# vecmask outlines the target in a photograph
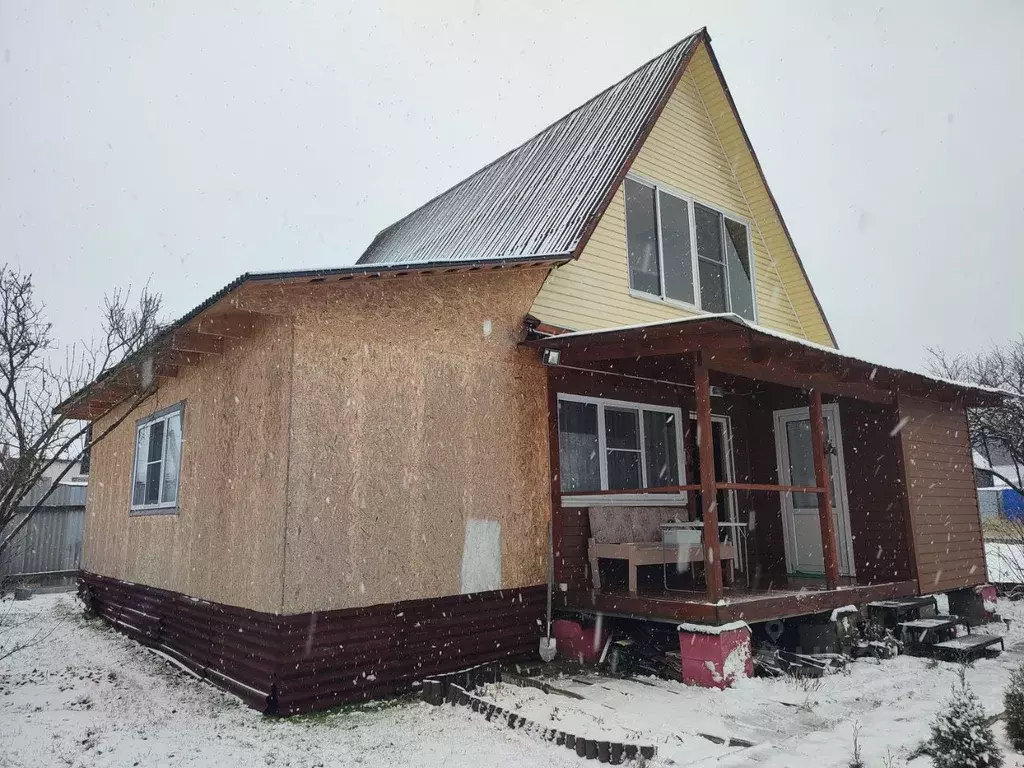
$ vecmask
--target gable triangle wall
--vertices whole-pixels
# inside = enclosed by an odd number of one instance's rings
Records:
[[[629,170],[633,172],[751,221],[759,325],[831,346],[831,335],[785,230],[720,81],[707,46],[702,41]],[[544,323],[576,330],[582,330],[665,320],[695,314],[687,309],[629,295],[624,198],[621,184],[577,260],[553,270],[536,298],[530,313]]]

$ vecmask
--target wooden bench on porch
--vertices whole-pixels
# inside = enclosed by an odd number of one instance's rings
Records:
[[[638,593],[638,570],[640,566],[703,563],[705,557],[700,530],[689,531],[695,536],[692,543],[681,541],[662,541],[662,527],[675,521],[676,513],[672,508],[656,507],[590,507],[589,514],[591,537],[588,543],[588,552],[594,589],[601,589],[599,559],[625,560],[628,565],[628,588],[630,593]],[[730,543],[721,543],[719,557],[722,562],[731,565],[735,558],[735,547]]]
[[[637,570],[639,566],[690,563],[704,563],[704,550],[702,545],[693,545],[687,548],[679,545],[656,542],[598,543],[591,538],[588,549],[595,590],[601,588],[598,562],[600,558],[624,560],[628,561],[628,589],[630,593],[637,593],[638,588]],[[730,544],[722,544],[720,548],[720,556],[723,561],[730,561],[734,559],[734,547]]]

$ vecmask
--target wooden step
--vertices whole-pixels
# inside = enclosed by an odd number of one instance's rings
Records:
[[[922,609],[929,608],[935,611],[936,605],[935,597],[914,597],[873,602],[868,604],[868,615],[875,621],[890,629],[894,629],[902,622],[920,619]]]
[[[965,661],[975,659],[995,651],[994,646],[999,645],[1001,650],[1005,650],[1003,637],[978,633],[955,638],[931,645],[932,654],[937,658],[953,661]]]
[[[901,622],[898,626],[908,630],[933,631],[951,628],[955,627],[959,621],[956,617],[946,616],[941,617],[927,618]]]
[[[921,618],[901,622],[897,625],[899,630],[899,636],[904,645],[904,651],[910,655],[931,655],[931,646],[952,639],[956,637],[956,628],[959,622],[958,618],[954,616],[935,616],[937,617]]]
[[[889,609],[900,609],[931,606],[936,604],[934,596],[925,596],[921,597],[912,597],[870,602],[867,606],[876,608]]]

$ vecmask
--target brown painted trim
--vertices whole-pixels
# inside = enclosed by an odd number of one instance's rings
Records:
[[[710,37],[705,34],[705,44],[714,69],[739,129],[775,212],[778,217],[785,235],[794,255],[803,277],[807,284],[833,345],[838,348],[837,340],[811,282],[777,202],[767,182],[764,172],[740,117],[734,100],[711,44]]]
[[[414,600],[350,609],[280,616],[196,599],[186,595],[85,572],[81,574],[80,593],[88,606],[123,633],[166,654],[213,683],[238,695],[249,705],[268,713],[286,715],[332,707],[343,703],[390,696],[409,691],[427,677],[491,661],[529,658],[535,653],[545,610],[545,587],[541,586]]]
[[[974,507],[977,512],[978,528],[982,539],[979,543],[981,550],[981,561],[985,584],[988,583],[989,579],[983,534],[983,525],[981,517],[980,499],[976,482],[971,485],[973,491],[975,502]],[[963,411],[964,420],[968,436],[968,455],[971,459],[972,467],[973,467],[973,443],[971,439],[970,430],[970,421],[965,407],[962,402],[958,402],[953,405]]]
[[[825,451],[826,436],[821,393],[817,388],[810,392],[809,414],[810,419],[813,461],[816,484],[823,489],[817,496],[818,512],[823,551],[823,561],[826,583],[829,589],[836,589],[839,581],[839,562],[835,520],[832,510],[833,504],[830,481],[830,469],[827,465],[829,458]]]
[[[578,259],[627,174],[666,106],[697,49],[702,42],[708,43],[709,39],[706,28],[702,28],[694,33],[695,39],[687,53],[677,66],[676,70],[654,108],[637,135],[620,169],[595,209],[589,216],[578,243],[572,254],[573,261]]]
[[[714,462],[712,409],[708,369],[702,353],[696,352],[693,358],[697,429],[699,448],[703,530],[706,591],[709,601],[716,602],[723,597],[723,580],[720,547],[715,470]]]
[[[918,595],[917,583],[913,580],[831,590],[781,594],[766,593],[763,597],[736,601],[722,605],[715,605],[706,600],[662,597],[658,598],[635,595],[610,594],[593,591],[575,591],[560,596],[558,602],[560,608],[582,612],[600,612],[604,614],[629,618],[668,621],[688,621],[712,624],[720,624],[740,620],[753,623],[824,612],[847,605]]]
[[[881,600],[917,595],[917,583],[909,581],[904,581],[850,588],[788,595],[773,600],[738,602],[719,608],[719,621],[724,623],[734,621],[758,622],[828,611],[851,604],[856,605]]]
[[[741,483],[716,483],[717,490],[735,490],[769,492],[784,492],[823,494],[826,488],[814,486],[781,485],[769,484]]]
[[[923,591],[923,586],[920,582],[916,548],[917,538],[915,528],[913,512],[910,501],[910,486],[906,469],[905,446],[905,435],[901,429],[897,441],[896,457],[898,468],[898,476],[901,486],[901,497],[907,541],[907,551],[911,569],[911,576],[917,584],[919,591]],[[896,416],[897,424],[902,420],[901,399],[898,395],[896,401]]]
[[[554,582],[551,586],[551,590],[558,590],[557,583],[563,581],[564,570],[560,565],[563,560],[562,552],[565,538],[565,529],[561,503],[561,491],[557,390],[549,368],[546,380],[548,410],[547,411],[549,450],[549,490],[550,496],[551,548],[549,555],[553,558],[551,572]]]

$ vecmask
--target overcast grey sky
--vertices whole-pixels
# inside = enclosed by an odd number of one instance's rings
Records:
[[[888,364],[920,368],[926,344],[957,350],[1024,332],[1024,106],[1024,3],[829,3],[563,2],[392,2],[382,11],[364,3],[170,3],[0,1],[0,223],[5,259],[33,272],[62,342],[95,333],[101,296],[117,285],[149,283],[164,296],[168,316],[178,317],[243,271],[342,265],[353,262],[378,230],[529,136],[695,29],[706,25],[745,125],[842,349]]]

